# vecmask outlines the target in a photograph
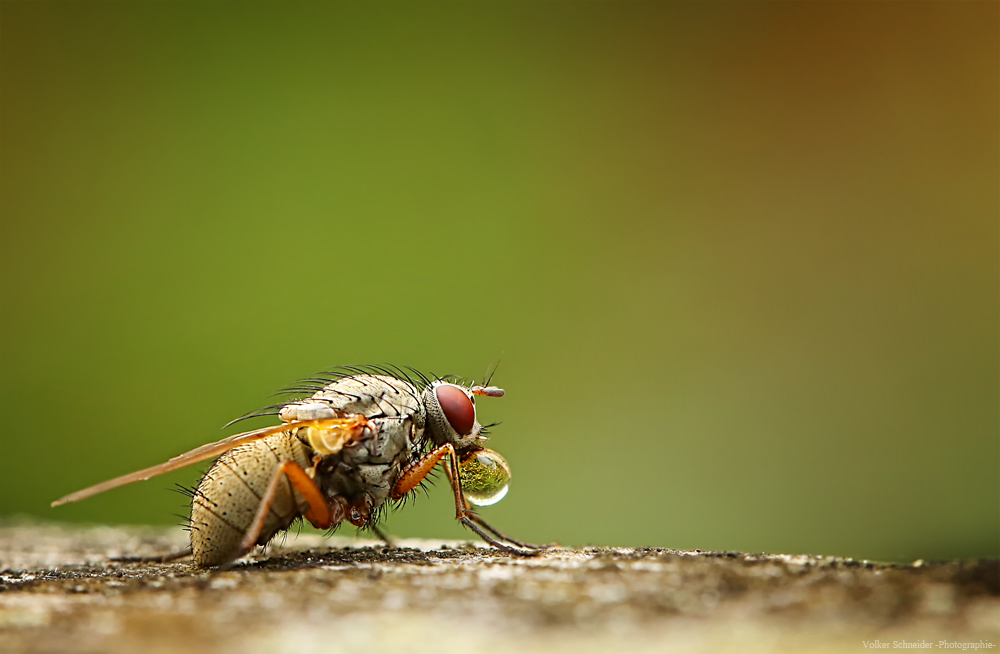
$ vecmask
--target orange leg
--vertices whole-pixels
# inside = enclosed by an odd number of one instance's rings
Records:
[[[400,477],[394,485],[390,495],[393,500],[398,500],[413,490],[429,475],[432,470],[445,456],[449,456],[450,464],[445,468],[455,494],[457,519],[461,519],[468,510],[461,487],[460,479],[457,466],[457,457],[453,444],[447,443],[434,449],[401,473]]]
[[[500,549],[518,554],[530,556],[539,554],[542,547],[524,543],[506,536],[488,524],[471,510],[465,498],[462,488],[457,454],[452,444],[446,443],[429,452],[403,472],[393,487],[391,494],[392,500],[398,500],[418,486],[445,456],[449,456],[449,464],[444,468],[452,487],[456,505],[456,517],[462,524],[476,533],[485,541]]]
[[[285,476],[306,500],[310,506],[304,516],[314,527],[327,530],[334,522],[330,508],[320,488],[299,464],[291,460],[286,460],[281,465],[269,484],[259,505],[254,519],[247,531],[233,560],[248,552],[256,545],[272,505],[283,476]]]

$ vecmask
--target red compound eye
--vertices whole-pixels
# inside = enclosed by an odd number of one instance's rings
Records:
[[[435,389],[436,396],[446,418],[456,432],[463,436],[471,434],[475,423],[475,408],[471,400],[463,390],[453,385],[441,385]]]

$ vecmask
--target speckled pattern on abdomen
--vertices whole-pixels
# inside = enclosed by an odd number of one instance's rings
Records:
[[[282,433],[238,447],[222,455],[213,465],[200,482],[192,503],[191,522],[191,545],[195,564],[202,567],[218,565],[231,559],[237,554],[239,545],[254,518],[268,485],[282,463],[287,460],[294,460],[305,469],[312,465],[305,446],[295,437],[286,433]],[[278,532],[287,527],[309,507],[285,477],[280,485],[257,544],[264,544]]]

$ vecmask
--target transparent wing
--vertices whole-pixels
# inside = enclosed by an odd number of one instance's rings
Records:
[[[302,427],[334,428],[339,427],[349,427],[356,424],[356,417],[347,417],[313,420],[295,421],[234,435],[218,441],[204,445],[170,459],[166,462],[113,479],[101,483],[68,495],[53,502],[53,507],[81,500],[117,487],[144,480],[202,461],[216,457],[240,445],[265,438],[272,435]]]

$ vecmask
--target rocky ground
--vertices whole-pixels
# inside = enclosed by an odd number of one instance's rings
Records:
[[[354,539],[300,537],[248,559],[230,571],[212,573],[186,564],[113,563],[112,556],[160,554],[184,548],[184,534],[178,530],[91,528],[22,524],[0,526],[0,652],[246,653],[323,652],[546,652],[861,652],[878,642],[898,651],[904,641],[937,650],[947,643],[975,643],[992,652],[1000,649],[1000,560],[980,560],[899,566],[824,557],[622,548],[553,549],[536,558],[519,558],[476,545],[430,541],[401,541],[393,548]]]

